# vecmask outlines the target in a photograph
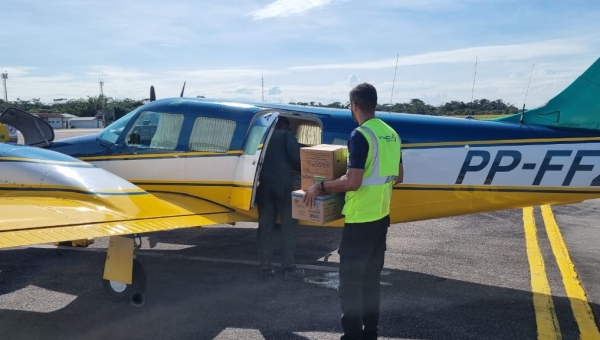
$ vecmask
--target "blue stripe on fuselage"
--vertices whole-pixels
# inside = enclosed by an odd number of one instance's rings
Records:
[[[444,143],[468,141],[492,141],[516,139],[546,139],[594,137],[600,137],[600,131],[544,127],[546,126],[529,125],[472,119],[400,113],[391,113],[378,111],[376,115],[387,123],[399,133],[403,144],[438,143]],[[345,139],[357,125],[353,120],[349,109],[338,109],[266,103],[256,103],[257,106],[286,110],[293,110],[317,115],[322,120],[325,130],[323,142],[330,143],[335,137]],[[489,145],[495,145],[494,141]]]
[[[600,131],[557,128],[461,118],[446,117],[399,113],[378,112],[377,116],[394,128],[400,136],[403,145],[410,147],[428,148],[435,147],[459,147],[459,145],[445,144],[460,142],[489,141],[489,144],[483,143],[476,146],[508,145],[497,141],[536,139],[536,144],[540,143],[539,139],[553,139],[599,137]],[[249,125],[253,117],[262,110],[281,110],[289,114],[299,114],[310,115],[321,120],[324,128],[322,143],[330,144],[336,138],[346,139],[357,125],[353,120],[349,109],[338,109],[293,105],[247,102],[238,102],[245,105],[230,104],[227,100],[220,101],[215,99],[191,98],[167,98],[148,103],[139,109],[137,114],[146,111],[181,113],[186,116],[177,148],[165,152],[186,152],[195,117],[212,117],[236,121],[236,129],[229,150],[242,150]],[[48,148],[77,157],[106,156],[125,155],[133,151],[125,147],[121,149],[100,143],[95,136],[85,136],[56,142]],[[409,145],[423,143],[436,143],[436,145],[411,146]],[[529,144],[529,142],[520,142],[510,145]],[[549,141],[546,143],[557,143],[557,141]]]

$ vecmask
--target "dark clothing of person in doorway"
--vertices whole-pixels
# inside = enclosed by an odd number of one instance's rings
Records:
[[[259,224],[257,234],[258,247],[263,279],[274,279],[274,271],[271,265],[272,251],[272,238],[278,215],[281,220],[280,226],[282,256],[282,265],[285,277],[301,274],[301,270],[296,268],[294,259],[298,224],[298,220],[292,219],[292,201],[291,196],[293,185],[293,170],[300,171],[300,146],[293,134],[289,130],[289,122],[284,117],[280,117],[276,127],[269,141],[259,179],[259,185],[257,193],[257,199],[259,218]]]

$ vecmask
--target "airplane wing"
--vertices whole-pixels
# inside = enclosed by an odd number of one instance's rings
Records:
[[[0,248],[101,237],[170,230],[231,222],[235,213],[208,202],[199,206],[195,200],[186,207],[171,203],[152,194],[111,173],[93,165],[53,151],[26,146],[0,143]]]
[[[219,223],[219,219],[211,219],[196,215],[158,199],[147,193],[128,203],[126,207],[118,207],[114,204],[122,200],[113,197],[79,198],[49,197],[33,197],[29,195],[20,195],[0,198],[0,213],[2,217],[0,224],[0,248],[12,247],[54,242],[60,242],[81,239],[169,230],[215,224]],[[153,207],[153,212],[149,214],[148,207]]]

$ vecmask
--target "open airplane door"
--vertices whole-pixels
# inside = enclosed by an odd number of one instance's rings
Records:
[[[278,119],[279,113],[271,111],[259,113],[257,117],[251,123],[244,145],[241,156],[239,158],[232,190],[230,197],[230,205],[234,207],[246,210],[251,210],[254,206],[254,202],[259,181],[260,171],[262,166],[267,145]]]
[[[23,136],[25,145],[43,147],[49,145],[54,139],[54,132],[52,127],[45,121],[40,118],[25,111],[15,108],[9,108],[0,114],[0,123],[1,123],[11,126],[20,131]]]

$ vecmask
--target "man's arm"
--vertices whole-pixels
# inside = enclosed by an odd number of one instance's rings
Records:
[[[402,153],[400,153],[400,157],[399,168],[398,177],[396,181],[395,180],[395,184],[398,184],[403,182],[403,178],[404,174],[403,164]]]
[[[331,193],[336,193],[350,191],[355,191],[359,189],[362,184],[364,169],[348,168],[347,173],[338,179],[325,181],[324,187],[326,192]]]
[[[324,186],[326,192],[335,193],[358,190],[362,184],[363,176],[366,162],[369,150],[369,145],[365,137],[358,131],[354,130],[350,136],[348,144],[349,161],[347,165],[347,173],[338,179],[325,181]]]
[[[403,182],[403,178],[404,174],[403,166],[402,162],[400,162],[399,167],[399,171],[398,178],[396,180],[395,184],[398,184]]]

